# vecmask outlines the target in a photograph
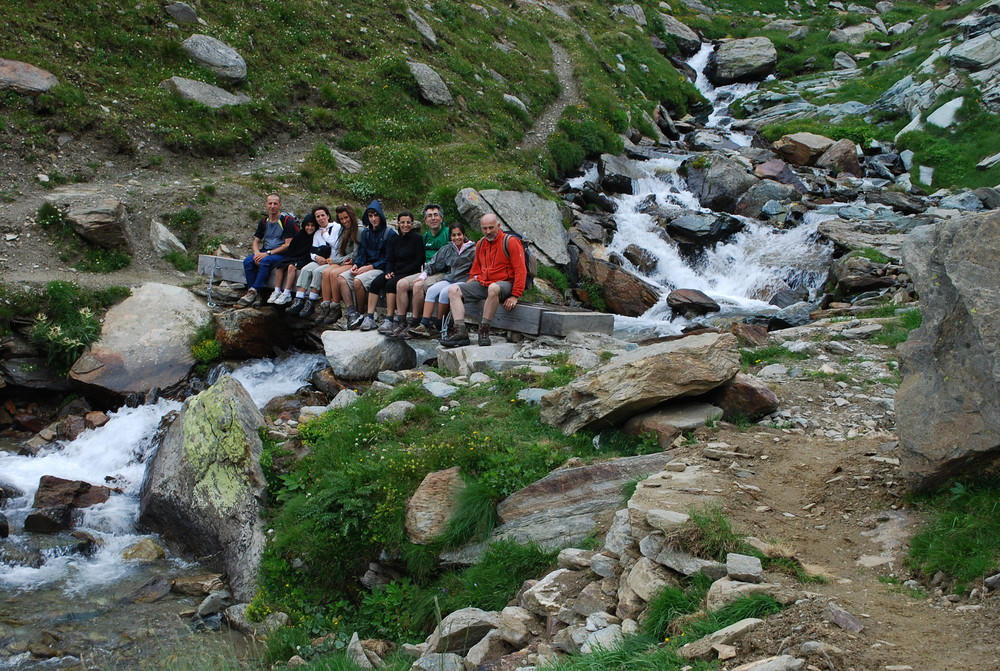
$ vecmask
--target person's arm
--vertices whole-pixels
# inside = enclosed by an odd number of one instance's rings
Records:
[[[291,243],[292,239],[290,236],[284,239],[284,243],[277,248],[270,251],[271,255],[283,254],[287,250]]]
[[[483,272],[481,254],[480,255],[481,245],[478,241],[475,245],[475,257],[469,273],[469,281],[478,281],[478,276]]]
[[[513,267],[514,279],[512,294],[504,303],[505,309],[511,310],[516,306],[526,287],[527,277],[526,260],[523,240],[518,239],[508,245],[510,253],[510,262]]]

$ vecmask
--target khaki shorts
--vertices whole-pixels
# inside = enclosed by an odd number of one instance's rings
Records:
[[[344,272],[342,275],[348,283],[349,286],[353,288],[353,283],[354,279],[359,279],[366,290],[370,289],[372,282],[378,277],[385,273],[383,270],[374,269],[360,274],[361,275],[356,275],[350,271]]]

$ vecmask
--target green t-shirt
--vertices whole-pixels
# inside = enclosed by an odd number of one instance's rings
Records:
[[[443,224],[435,236],[429,228],[422,234],[425,252],[425,261],[429,262],[433,257],[437,251],[449,243],[450,239],[449,230],[447,226]]]

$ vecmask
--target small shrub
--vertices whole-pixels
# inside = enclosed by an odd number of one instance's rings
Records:
[[[203,219],[203,215],[193,208],[188,207],[177,212],[171,213],[167,213],[163,215],[167,226],[175,233],[180,241],[188,248],[192,248],[196,244],[200,224]]]
[[[189,272],[197,269],[197,261],[195,255],[189,252],[185,252],[178,250],[173,250],[162,257],[177,270],[181,272]]]
[[[192,354],[197,362],[204,364],[209,364],[221,358],[221,345],[216,339],[207,339],[199,342],[192,347]]]
[[[561,271],[556,268],[539,263],[537,274],[538,278],[545,280],[550,283],[563,294],[568,290],[570,285],[568,277]]]
[[[110,250],[101,248],[86,250],[83,260],[73,266],[82,272],[107,273],[115,272],[129,266],[131,262],[131,257],[127,252],[117,249]]]

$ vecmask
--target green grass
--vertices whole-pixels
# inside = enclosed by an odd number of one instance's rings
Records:
[[[928,514],[928,520],[910,542],[908,562],[911,568],[930,579],[940,570],[954,583],[954,591],[961,593],[973,581],[996,571],[1000,557],[1000,481],[993,477],[974,484],[955,483],[951,487],[917,499],[915,504]]]
[[[732,552],[761,557],[765,556],[744,541],[744,536],[735,530],[730,521],[718,506],[713,507],[694,508],[689,511],[690,519],[668,535],[667,542],[683,548],[692,555],[724,562],[727,554]]]
[[[741,369],[745,372],[751,368],[759,366],[764,366],[785,361],[794,361],[807,359],[808,355],[804,353],[794,353],[790,351],[785,347],[781,345],[770,345],[753,349],[740,349],[741,361]]]
[[[888,346],[894,348],[907,340],[911,331],[921,325],[922,315],[919,309],[914,308],[902,312],[897,319],[883,323],[884,328],[870,337],[872,343]]]
[[[929,595],[925,590],[919,587],[911,587],[907,586],[898,578],[890,576],[879,576],[878,580],[884,584],[889,585],[889,592],[903,594],[913,599],[920,600],[927,599]]]

